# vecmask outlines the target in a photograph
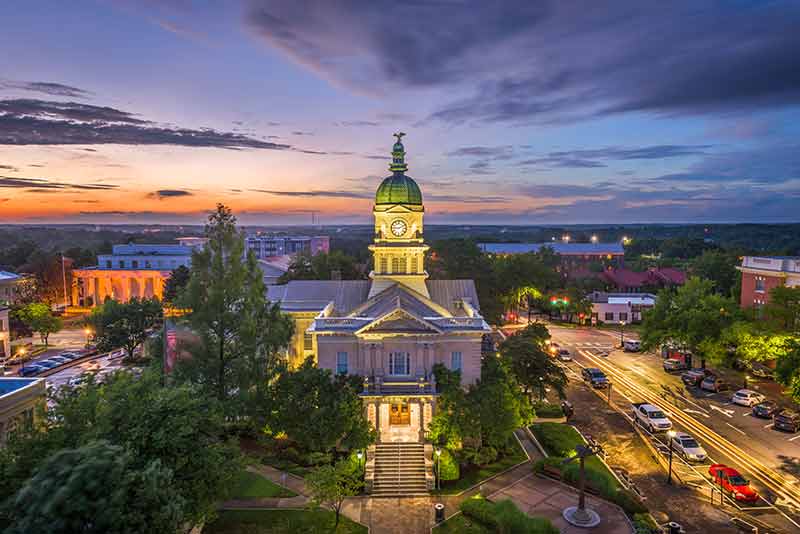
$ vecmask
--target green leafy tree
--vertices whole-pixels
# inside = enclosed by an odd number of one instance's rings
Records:
[[[235,218],[227,207],[219,205],[209,219],[204,232],[208,240],[204,249],[193,253],[190,279],[179,304],[192,311],[184,318],[198,340],[188,346],[191,358],[179,362],[177,376],[198,385],[206,395],[212,395],[220,401],[228,418],[232,420],[244,415],[261,416],[268,411],[266,389],[278,370],[280,350],[288,346],[295,325],[290,317],[281,313],[278,304],[269,304],[266,300],[262,273],[253,254],[248,254],[244,260],[244,236],[237,230]],[[257,425],[264,423],[254,419],[250,423]]]
[[[701,362],[704,367],[706,357],[720,353],[720,342],[726,329],[734,323],[740,315],[739,310],[733,300],[715,293],[712,281],[691,277],[686,284],[675,291],[665,290],[660,291],[655,306],[650,310],[645,312],[642,327],[642,344],[645,349],[652,350],[665,343],[670,342],[686,348],[701,357]]]
[[[42,342],[46,347],[48,344],[49,335],[61,330],[63,326],[62,320],[52,313],[50,308],[47,304],[40,302],[27,304],[15,312],[16,316],[31,330],[39,334]]]
[[[740,283],[738,270],[736,270],[737,256],[720,250],[705,250],[701,255],[693,260],[691,264],[691,270],[694,275],[714,282],[714,290],[718,293],[723,296],[729,297],[733,295],[735,287]]]
[[[335,250],[329,253],[320,252],[314,255],[306,254],[298,254],[291,263],[287,272],[280,278],[279,283],[285,283],[291,280],[330,280],[335,279],[350,280],[363,279],[364,276],[354,257],[350,256],[339,250]]]
[[[159,374],[147,371],[138,379],[128,372],[115,373],[102,385],[90,380],[84,385],[74,388],[66,386],[51,395],[49,411],[39,419],[41,425],[12,437],[0,454],[0,502],[8,501],[52,454],[65,449],[76,449],[99,440],[104,440],[131,453],[130,469],[144,471],[155,461],[172,472],[171,492],[176,502],[183,501],[181,523],[196,524],[214,516],[218,501],[226,497],[235,482],[235,474],[241,470],[239,448],[225,436],[222,416],[215,398],[202,395],[196,388],[188,386],[161,387]],[[4,518],[13,521],[22,510],[12,506],[3,509]]]
[[[548,341],[551,335],[543,324],[534,323],[519,331],[502,342],[499,348],[500,355],[513,373],[526,395],[530,395],[535,392],[543,396],[545,387],[552,387],[563,399],[567,380],[564,369],[557,364],[549,351]]]
[[[363,402],[357,394],[361,387],[361,379],[356,376],[332,376],[330,370],[317,368],[310,357],[297,370],[281,373],[275,383],[273,393],[275,399],[272,426],[274,432],[283,432],[307,451],[321,452],[344,451],[365,448],[376,439],[375,431],[364,415]]]
[[[188,267],[182,265],[172,270],[172,271],[164,286],[163,297],[164,302],[170,303],[174,303],[188,284],[190,277],[190,271]]]
[[[327,465],[319,467],[306,476],[305,483],[309,492],[310,504],[314,509],[323,506],[330,508],[335,514],[335,522],[332,530],[336,532],[340,519],[341,509],[345,499],[359,494],[363,488],[363,483],[360,470],[354,467],[351,462],[341,461],[334,465]]]
[[[120,447],[99,440],[76,449],[62,449],[46,460],[15,496],[13,506],[19,513],[13,525],[4,532],[11,534],[25,534],[35,532],[44,534],[101,533],[111,532],[160,534],[178,531],[183,519],[184,499],[174,492],[172,471],[162,465],[159,460],[152,460],[140,468],[135,466],[131,453]]]
[[[793,400],[800,403],[800,340],[794,338],[787,347],[786,353],[781,359],[777,360],[775,372],[776,378],[778,382],[787,387]]]
[[[127,357],[132,359],[135,351],[149,336],[153,328],[157,326],[162,318],[162,308],[160,302],[156,299],[140,299],[134,298],[124,303],[111,299],[107,300],[103,305],[94,309],[89,317],[88,322],[94,330],[98,349],[102,351],[112,350],[121,347],[125,350]]]
[[[777,286],[770,291],[768,304],[764,306],[764,310],[763,316],[773,329],[788,332],[796,332],[800,331],[800,287]]]
[[[62,263],[62,255],[56,252],[46,252],[40,249],[36,249],[31,254],[24,265],[20,266],[19,271],[31,274],[34,281],[35,299],[50,305],[57,303],[63,303],[65,291],[65,284],[68,289],[71,278],[70,262]]]

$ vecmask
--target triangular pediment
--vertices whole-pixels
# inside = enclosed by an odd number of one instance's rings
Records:
[[[351,311],[350,316],[368,316],[372,317],[383,316],[387,311],[397,308],[404,309],[419,317],[437,316],[444,317],[453,316],[448,310],[425,296],[402,284],[396,283],[372,297],[364,303]]]
[[[397,333],[420,334],[439,334],[443,331],[431,323],[405,310],[399,308],[385,314],[359,329],[355,334],[388,334]]]

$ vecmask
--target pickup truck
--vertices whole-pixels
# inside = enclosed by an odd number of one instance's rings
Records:
[[[670,430],[672,427],[672,423],[658,406],[646,403],[633,403],[633,413],[634,421],[646,428],[652,433]]]

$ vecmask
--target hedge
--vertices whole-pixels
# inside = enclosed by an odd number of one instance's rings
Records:
[[[484,525],[492,531],[501,534],[559,534],[557,530],[547,518],[531,517],[519,510],[511,500],[505,499],[494,503],[480,497],[467,499],[461,503],[460,509],[465,515]]]
[[[564,413],[560,405],[549,403],[545,403],[535,403],[533,407],[536,417],[543,418],[560,418],[564,416]]]

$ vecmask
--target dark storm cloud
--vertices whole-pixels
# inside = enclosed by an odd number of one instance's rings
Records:
[[[54,181],[42,178],[29,178],[0,176],[0,188],[8,188],[21,189],[34,188],[38,190],[63,190],[67,189],[84,190],[109,190],[118,188],[120,186],[108,184],[76,184]]]
[[[190,147],[211,147],[233,149],[251,148],[260,149],[288,149],[290,146],[263,141],[240,134],[209,129],[195,129],[158,126],[154,123],[137,117],[131,113],[111,108],[71,102],[57,102],[27,99],[0,100],[0,145],[66,145],[75,144],[86,145],[109,144],[138,145],[168,145]]]
[[[162,199],[167,198],[172,198],[190,196],[194,195],[189,191],[183,190],[163,189],[165,190],[158,190],[154,192],[147,194],[148,198]]]
[[[32,82],[8,80],[0,80],[0,90],[7,89],[42,93],[54,96],[60,96],[76,98],[86,98],[93,94],[89,92],[72,86],[50,82]]]
[[[787,1],[702,3],[686,0],[662,3],[622,1],[593,5],[571,0],[485,2],[480,0],[457,2],[378,2],[363,0],[291,3],[251,0],[246,23],[265,41],[327,78],[361,92],[387,92],[396,87],[418,88],[456,86],[469,96],[442,106],[431,117],[448,122],[480,121],[547,122],[571,120],[612,113],[640,111],[668,114],[767,108],[800,104],[800,74],[795,53],[800,47],[800,3]]]

